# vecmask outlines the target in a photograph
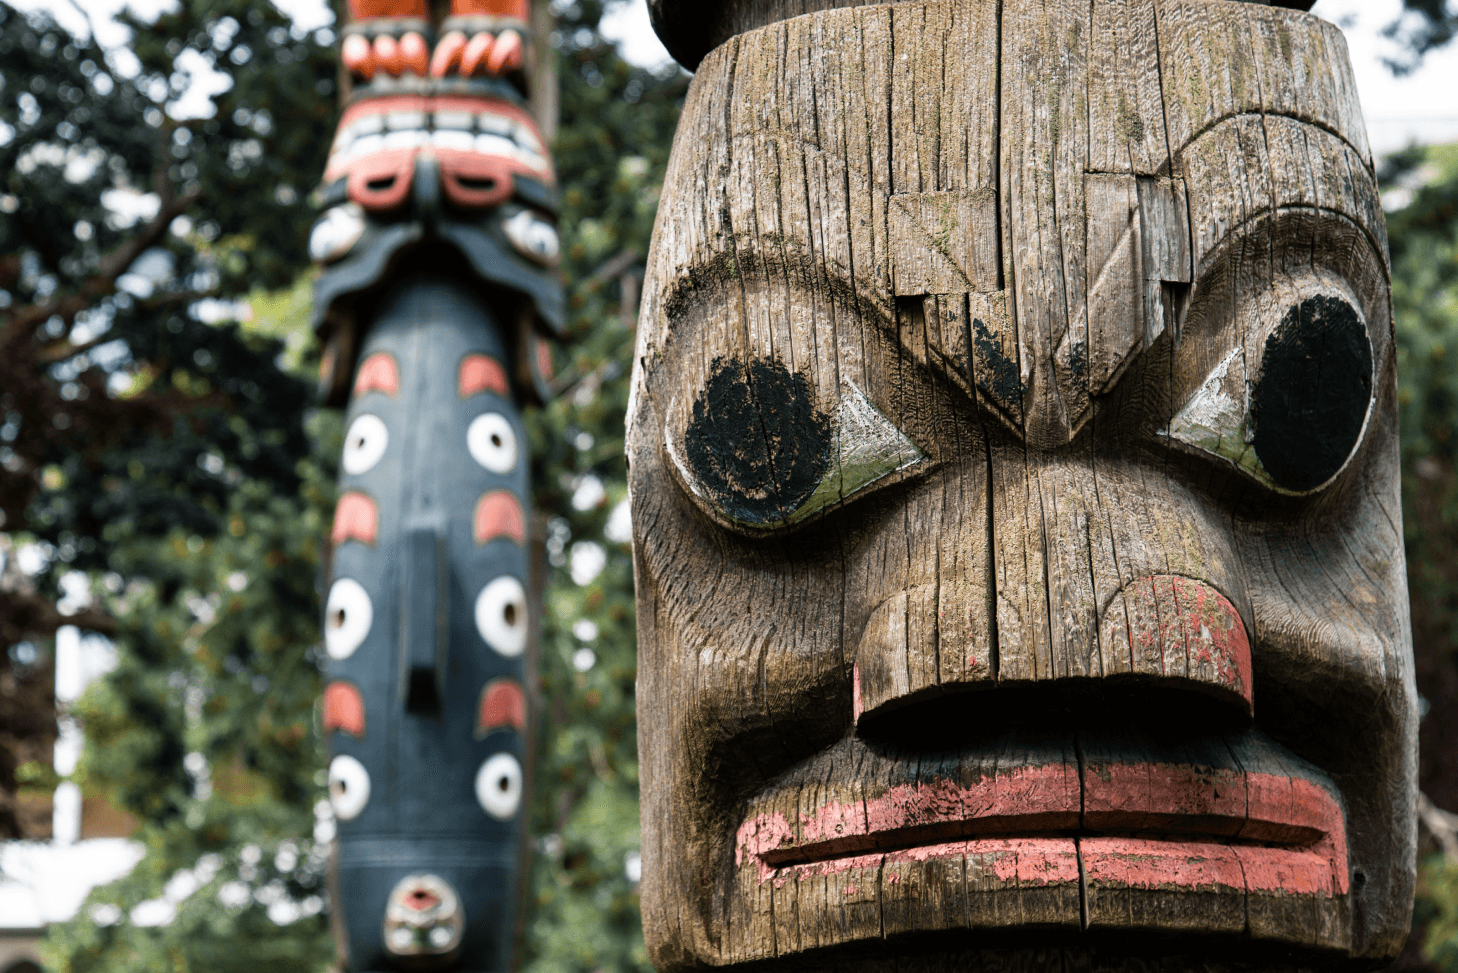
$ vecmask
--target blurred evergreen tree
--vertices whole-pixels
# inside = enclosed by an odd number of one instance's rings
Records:
[[[288,285],[301,269],[308,213],[302,197],[321,166],[334,114],[332,37],[291,34],[289,22],[268,5],[230,0],[187,4],[150,26],[138,24],[130,53],[104,53],[91,38],[72,37],[44,15],[24,15],[0,3],[0,486],[0,522],[13,546],[41,553],[42,569],[29,577],[8,560],[0,584],[0,684],[30,692],[7,694],[0,711],[0,739],[39,710],[51,724],[49,639],[66,622],[118,637],[132,656],[162,660],[172,644],[123,624],[99,591],[91,607],[67,617],[55,607],[65,576],[149,584],[163,612],[183,606],[189,568],[158,542],[203,543],[224,533],[245,486],[288,497],[299,493],[309,445],[303,424],[309,384],[278,363],[279,339],[229,320],[238,297],[256,288]],[[147,795],[147,813],[167,817],[181,812],[175,790],[187,781],[177,754],[159,737],[134,788]],[[213,65],[232,82],[209,119],[176,120],[165,110],[189,84],[187,65]],[[14,796],[19,753],[0,750],[0,794]],[[16,837],[19,821],[0,813],[0,835]],[[142,725],[164,716],[144,708],[133,714]]]
[[[1379,175],[1386,189],[1387,217],[1393,265],[1393,303],[1398,359],[1403,481],[1403,509],[1417,679],[1423,713],[1420,729],[1419,787],[1440,809],[1458,810],[1458,610],[1458,160],[1458,145],[1406,151],[1387,158]],[[1446,860],[1425,830],[1413,935],[1398,967],[1458,973],[1458,861]]]
[[[115,639],[119,667],[72,708],[89,741],[73,780],[137,817],[145,856],[133,875],[96,893],[75,920],[52,929],[46,947],[55,970],[321,968],[330,955],[322,908],[322,857],[313,839],[320,759],[311,714],[316,693],[317,578],[332,484],[337,418],[321,413],[309,421],[306,300],[279,318],[249,313],[243,299],[260,289],[290,288],[307,262],[303,248],[312,214],[304,200],[322,168],[336,113],[333,35],[297,31],[274,7],[245,0],[188,0],[149,25],[124,15],[135,36],[127,51],[102,51],[90,37],[72,37],[47,17],[0,6],[0,510],[11,546],[41,553],[39,573],[9,570],[0,603],[0,665],[15,682],[48,683],[50,637],[67,622]],[[177,118],[176,102],[205,66],[227,77],[209,118]],[[0,762],[0,790],[55,784],[44,762]],[[64,578],[90,588],[90,606],[68,616],[57,609]]]

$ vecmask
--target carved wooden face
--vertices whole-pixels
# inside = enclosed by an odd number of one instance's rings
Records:
[[[862,7],[812,14],[740,35],[706,57],[690,91],[663,195],[645,299],[629,429],[639,613],[645,932],[659,970],[770,960],[799,967],[914,955],[928,968],[974,951],[1062,947],[1117,960],[1138,951],[1265,965],[1393,956],[1406,935],[1413,877],[1414,699],[1402,548],[1386,241],[1341,35],[1304,13],[1210,0],[1058,7],[1019,1]]]

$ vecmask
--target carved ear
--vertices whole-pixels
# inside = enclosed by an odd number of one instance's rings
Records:
[[[1372,346],[1362,312],[1343,296],[1320,292],[1289,306],[1277,325],[1254,347],[1260,359],[1251,366],[1245,348],[1237,347],[1220,362],[1170,422],[1167,433],[1175,442],[1226,460],[1269,487],[1286,495],[1303,495],[1319,491],[1344,470],[1363,439],[1375,399]]]

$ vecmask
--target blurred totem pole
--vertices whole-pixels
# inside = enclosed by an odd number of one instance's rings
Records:
[[[321,717],[330,741],[329,793],[340,826],[331,885],[336,936],[346,970],[502,970],[509,967],[522,848],[530,661],[535,627],[527,545],[528,465],[520,408],[546,397],[552,358],[546,339],[563,328],[554,173],[539,119],[553,111],[533,41],[525,0],[349,0],[350,23],[341,29],[347,100],[318,196],[323,212],[311,235],[310,254],[320,266],[314,313],[325,349],[320,395],[347,411],[325,628],[328,668]]]

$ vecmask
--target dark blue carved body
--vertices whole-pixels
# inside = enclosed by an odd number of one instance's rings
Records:
[[[351,970],[421,968],[496,971],[508,969],[522,835],[525,754],[523,672],[527,634],[525,519],[529,496],[525,437],[507,377],[513,349],[489,306],[460,279],[412,274],[384,293],[364,336],[346,422],[347,434],[326,631],[329,657],[324,719],[331,735],[331,794],[339,818],[335,906],[342,913]],[[459,915],[414,929],[426,950],[416,954],[388,948],[386,914],[391,892],[429,904],[438,891],[399,890],[400,883],[422,874],[439,879],[459,897]],[[451,928],[458,941],[448,950],[435,950],[436,927]],[[356,720],[350,688],[357,690],[362,719]],[[368,511],[372,504],[377,516],[371,544]],[[362,786],[368,797],[355,808]]]

